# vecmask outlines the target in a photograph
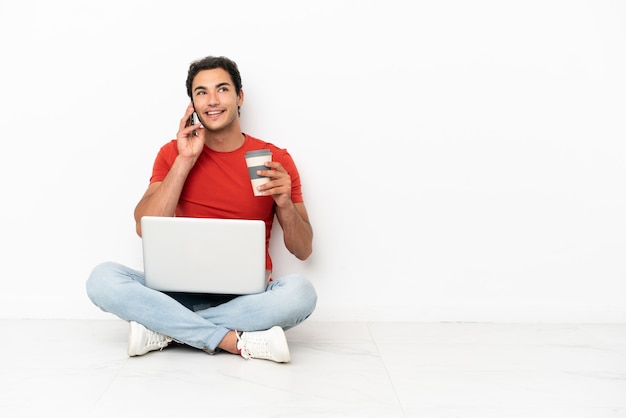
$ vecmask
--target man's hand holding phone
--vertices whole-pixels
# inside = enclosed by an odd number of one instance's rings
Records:
[[[193,115],[195,115],[193,104],[191,102],[188,106],[184,116],[180,121],[179,130],[177,134],[177,142],[179,155],[180,157],[192,159],[194,163],[202,151],[204,146],[204,128],[200,122],[193,119]]]

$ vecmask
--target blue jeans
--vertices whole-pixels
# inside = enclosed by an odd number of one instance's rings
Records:
[[[297,275],[290,275],[271,281],[264,293],[239,296],[161,292],[146,287],[143,273],[116,263],[106,262],[95,266],[86,284],[87,293],[92,302],[102,310],[116,315],[125,321],[136,321],[149,329],[168,336],[179,342],[201,349],[214,350],[230,330],[245,331],[256,331],[265,330],[277,325],[286,330],[300,323],[310,316],[314,309],[317,301],[317,295],[311,283],[304,277]]]

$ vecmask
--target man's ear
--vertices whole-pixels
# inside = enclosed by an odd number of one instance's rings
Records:
[[[244,101],[244,93],[243,89],[241,89],[238,96],[238,102],[237,100],[238,107],[242,106]]]

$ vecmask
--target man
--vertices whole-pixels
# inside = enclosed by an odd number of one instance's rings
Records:
[[[312,252],[312,230],[302,196],[300,179],[296,166],[287,151],[241,132],[239,115],[244,99],[240,74],[236,63],[225,57],[210,56],[191,63],[186,84],[191,102],[180,122],[177,137],[162,147],[156,158],[150,183],[134,211],[137,233],[141,236],[141,218],[146,215],[251,219],[262,219],[266,225],[266,266],[271,273],[272,261],[269,255],[269,241],[274,215],[282,228],[286,248],[299,259],[306,260]],[[307,279],[298,275],[270,279],[266,291],[260,294],[224,298],[224,295],[206,295],[158,292],[145,286],[143,273],[115,263],[107,262],[95,267],[87,282],[87,292],[92,302],[103,310],[114,314],[130,323],[128,354],[133,356],[164,348],[173,341],[189,345],[208,352],[223,351],[240,355],[245,358],[257,358],[289,363],[290,355],[284,332],[308,318],[315,308],[317,297],[315,290]],[[243,155],[249,150],[270,149],[273,157],[257,174],[269,177],[271,181],[257,188],[263,196],[254,197]],[[191,125],[190,118],[195,110],[200,122]]]

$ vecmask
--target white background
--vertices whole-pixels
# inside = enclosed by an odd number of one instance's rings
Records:
[[[1,75],[0,80],[1,188],[0,223],[0,318],[110,318],[90,303],[83,287],[92,266],[108,259],[141,268],[141,244],[134,231],[133,208],[147,186],[158,147],[173,138],[188,101],[184,85],[189,62],[207,55],[227,55],[240,65],[246,98],[241,117],[244,131],[289,150],[301,170],[306,202],[315,231],[314,255],[302,264],[283,251],[278,230],[272,248],[277,273],[304,272],[316,285],[320,298],[314,317],[320,320],[552,321],[626,321],[626,163],[626,1],[326,1],[81,1],[0,0]]]

